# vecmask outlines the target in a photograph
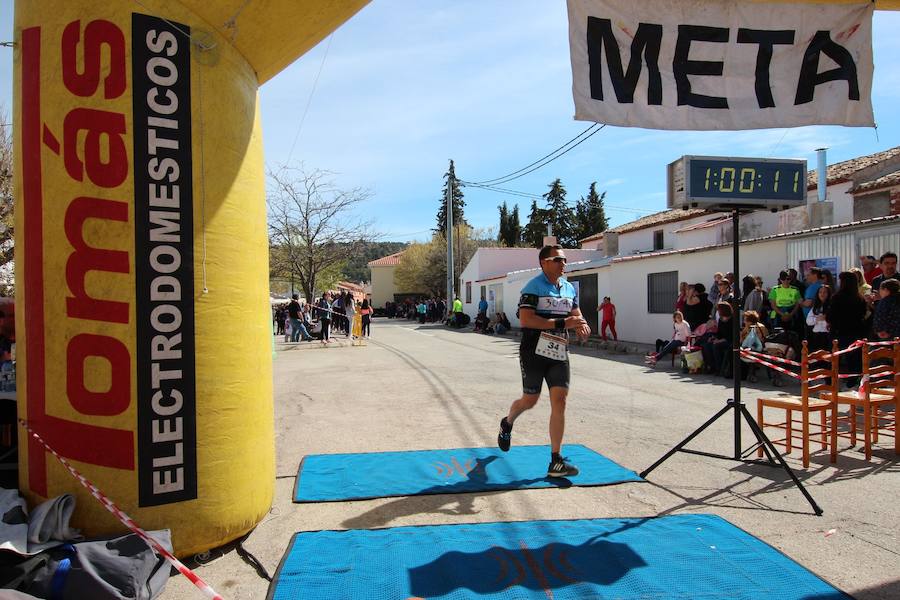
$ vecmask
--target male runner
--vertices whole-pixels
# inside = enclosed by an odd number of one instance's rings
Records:
[[[569,383],[570,371],[566,344],[542,334],[549,334],[567,339],[567,330],[574,329],[580,339],[586,339],[592,331],[579,310],[575,287],[562,277],[567,260],[560,245],[543,246],[538,255],[542,273],[527,283],[523,289],[519,303],[519,316],[522,333],[520,345],[520,363],[523,387],[522,397],[511,404],[508,415],[501,420],[498,444],[501,450],[508,451],[511,443],[511,431],[516,418],[525,411],[534,407],[540,397],[543,381],[547,381],[551,405],[549,429],[551,444],[551,458],[547,475],[553,477],[567,477],[579,474],[577,467],[563,459],[560,453],[565,423],[565,409]]]

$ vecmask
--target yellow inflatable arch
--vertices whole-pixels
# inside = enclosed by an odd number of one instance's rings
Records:
[[[15,3],[15,139],[17,310],[20,417],[146,529],[171,528],[177,554],[187,555],[233,540],[253,528],[270,508],[275,480],[264,175],[257,89],[363,7],[368,0],[34,0]],[[67,492],[79,497],[74,524],[92,536],[122,530],[121,525],[74,480],[43,446],[20,429],[20,486],[32,503]],[[899,9],[900,0],[878,1],[878,9]]]

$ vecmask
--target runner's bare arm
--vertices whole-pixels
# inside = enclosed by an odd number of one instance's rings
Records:
[[[533,308],[519,307],[519,316],[521,327],[531,329],[556,329],[555,319],[550,319],[538,316]],[[569,316],[565,318],[565,329],[578,329],[582,324],[587,325],[582,316],[579,309],[575,309]]]

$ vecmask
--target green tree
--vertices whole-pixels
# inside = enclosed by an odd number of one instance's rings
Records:
[[[550,190],[542,196],[547,203],[546,214],[546,222],[553,225],[553,234],[561,246],[572,248],[576,246],[577,242],[575,235],[575,213],[566,201],[566,191],[559,178],[549,185]]]
[[[447,253],[446,238],[436,233],[429,242],[412,244],[406,249],[394,275],[396,285],[403,293],[421,293],[441,297],[446,295]],[[497,243],[493,230],[476,230],[469,226],[465,225],[454,228],[454,252],[455,274],[458,276],[469,262],[479,247],[495,247]]]
[[[466,224],[464,213],[465,202],[463,193],[455,174],[455,168],[454,161],[451,159],[448,171],[444,176],[445,182],[440,201],[440,207],[436,217],[436,227],[433,231],[437,234],[444,236],[447,228],[447,199],[448,187],[451,191],[453,212],[453,220],[454,226]]]
[[[498,240],[501,246],[510,247],[518,247],[521,241],[521,226],[519,222],[518,209],[518,205],[514,206],[511,213],[505,201],[498,208],[500,215],[500,220]]]
[[[529,221],[524,228],[522,235],[522,240],[524,244],[531,247],[540,248],[543,243],[543,238],[546,234],[547,230],[547,211],[538,207],[536,200],[533,200],[529,217]]]
[[[14,276],[13,272],[14,246],[14,229],[13,158],[12,129],[9,117],[4,107],[0,105],[0,162],[0,295],[14,295]]]
[[[606,192],[598,194],[596,190],[596,182],[592,182],[587,197],[583,197],[577,202],[575,210],[575,236],[577,241],[605,231],[608,227],[608,221],[605,214],[604,203]]]

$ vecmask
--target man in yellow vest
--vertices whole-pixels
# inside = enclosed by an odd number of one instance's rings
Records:
[[[460,299],[457,294],[453,302],[452,309],[452,325],[456,327],[462,327],[462,323],[463,305]]]

